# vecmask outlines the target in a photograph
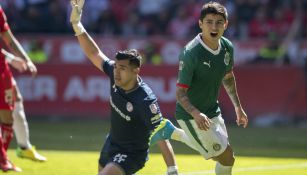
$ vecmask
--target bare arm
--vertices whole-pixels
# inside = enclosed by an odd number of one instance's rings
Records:
[[[187,112],[192,115],[193,112],[197,112],[199,113],[198,109],[191,104],[189,99],[187,95],[188,88],[178,87],[177,85],[176,94],[176,98],[177,100],[180,104],[185,110]]]
[[[231,100],[234,107],[236,108],[240,108],[241,106],[239,98],[237,92],[236,84],[235,79],[235,75],[234,77],[233,71],[232,71],[228,73],[224,76],[223,81],[223,85],[227,93]]]
[[[248,119],[241,105],[238,95],[236,86],[235,77],[233,71],[231,71],[224,76],[223,81],[223,85],[227,93],[231,100],[236,112],[237,118],[237,120],[236,121],[238,125],[243,125],[244,129],[246,127],[248,123]]]
[[[109,59],[104,55],[104,54],[98,47],[94,40],[89,35],[84,28],[81,22],[82,12],[82,10],[85,0],[70,0],[72,8],[72,9],[70,17],[70,21],[72,25],[73,30],[74,30],[79,42],[81,47],[89,60],[99,69],[103,72],[102,66],[103,62]]]
[[[174,152],[172,147],[169,141],[167,140],[162,140],[158,142],[157,141],[157,146],[158,145],[161,152],[164,160],[168,168],[168,174],[176,175],[175,174],[175,173],[178,174],[177,169],[175,158]]]
[[[8,31],[4,33],[2,37],[7,46],[10,48],[15,55],[25,59],[27,61],[31,61],[31,60],[21,45],[15,37],[11,31],[12,30],[8,30]]]
[[[211,121],[206,115],[202,113],[193,105],[191,103],[189,99],[187,94],[188,88],[185,88],[177,86],[176,93],[176,98],[179,103],[185,110],[187,112],[192,116],[197,124],[199,129],[204,130],[208,130],[210,125]]]
[[[2,48],[1,51],[1,52],[5,57],[6,60],[9,64],[20,72],[23,72],[27,70],[27,66],[24,60],[8,52]]]
[[[31,60],[21,45],[15,37],[11,31],[12,30],[9,30],[2,35],[2,39],[3,39],[5,43],[15,55],[26,60],[27,66],[29,70],[32,74],[34,77],[37,73],[37,69],[36,67]]]
[[[101,65],[105,62],[104,61],[108,60],[108,59],[104,54],[98,47],[94,40],[91,38],[87,32],[85,32],[80,35],[77,36],[79,42],[81,47],[89,60],[99,69],[102,70],[102,69]]]

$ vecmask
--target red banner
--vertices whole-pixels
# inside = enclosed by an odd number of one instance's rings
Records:
[[[38,76],[34,78],[27,74],[15,74],[19,87],[22,92],[25,101],[26,111],[30,114],[45,116],[50,115],[95,117],[96,116],[108,116],[109,112],[109,79],[101,72],[92,65],[76,64],[61,64],[56,65],[38,65],[39,72]],[[245,109],[249,116],[253,117],[261,114],[273,112],[279,112],[290,115],[306,115],[307,99],[307,94],[306,83],[303,70],[296,67],[249,66],[235,68],[238,89],[240,98]],[[141,75],[145,81],[150,85],[158,97],[159,103],[163,113],[169,116],[173,116],[175,109],[175,89],[177,73],[177,66],[152,66],[146,65],[142,67]],[[225,118],[234,117],[235,113],[230,101],[225,92],[223,90],[219,99],[223,113]]]

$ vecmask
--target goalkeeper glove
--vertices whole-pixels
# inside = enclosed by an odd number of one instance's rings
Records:
[[[72,24],[72,26],[76,36],[80,35],[86,31],[83,26],[81,22],[82,10],[84,4],[84,0],[72,0],[70,1],[71,3],[72,9],[70,17],[70,21]]]

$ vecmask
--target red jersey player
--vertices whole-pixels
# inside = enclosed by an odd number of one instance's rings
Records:
[[[12,66],[20,71],[25,71],[27,68],[32,74],[36,76],[37,70],[35,66],[27,55],[22,47],[12,33],[8,24],[6,18],[5,14],[3,10],[0,5],[0,34],[1,38],[4,42],[8,48],[12,50],[14,54],[21,58],[25,58],[25,62],[22,64],[21,60],[14,56],[9,57],[4,55],[5,51],[2,50],[0,54],[0,116],[0,125],[1,129],[0,136],[0,168],[4,171],[21,171],[21,169],[17,167],[8,160],[7,154],[7,150],[9,146],[11,140],[13,136],[13,131],[12,127],[13,123],[13,115],[14,105],[17,98],[16,96],[21,95],[17,88],[8,64],[9,61]]]

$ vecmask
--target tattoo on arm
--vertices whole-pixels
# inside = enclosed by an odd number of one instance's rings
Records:
[[[185,88],[177,87],[176,94],[176,98],[180,104],[186,111],[187,112],[191,114],[196,108],[191,104],[189,99],[187,95],[187,89]]]
[[[234,106],[235,107],[239,107],[241,106],[239,98],[237,92],[236,84],[234,75],[231,71],[230,73],[226,74],[223,80],[223,85]]]

